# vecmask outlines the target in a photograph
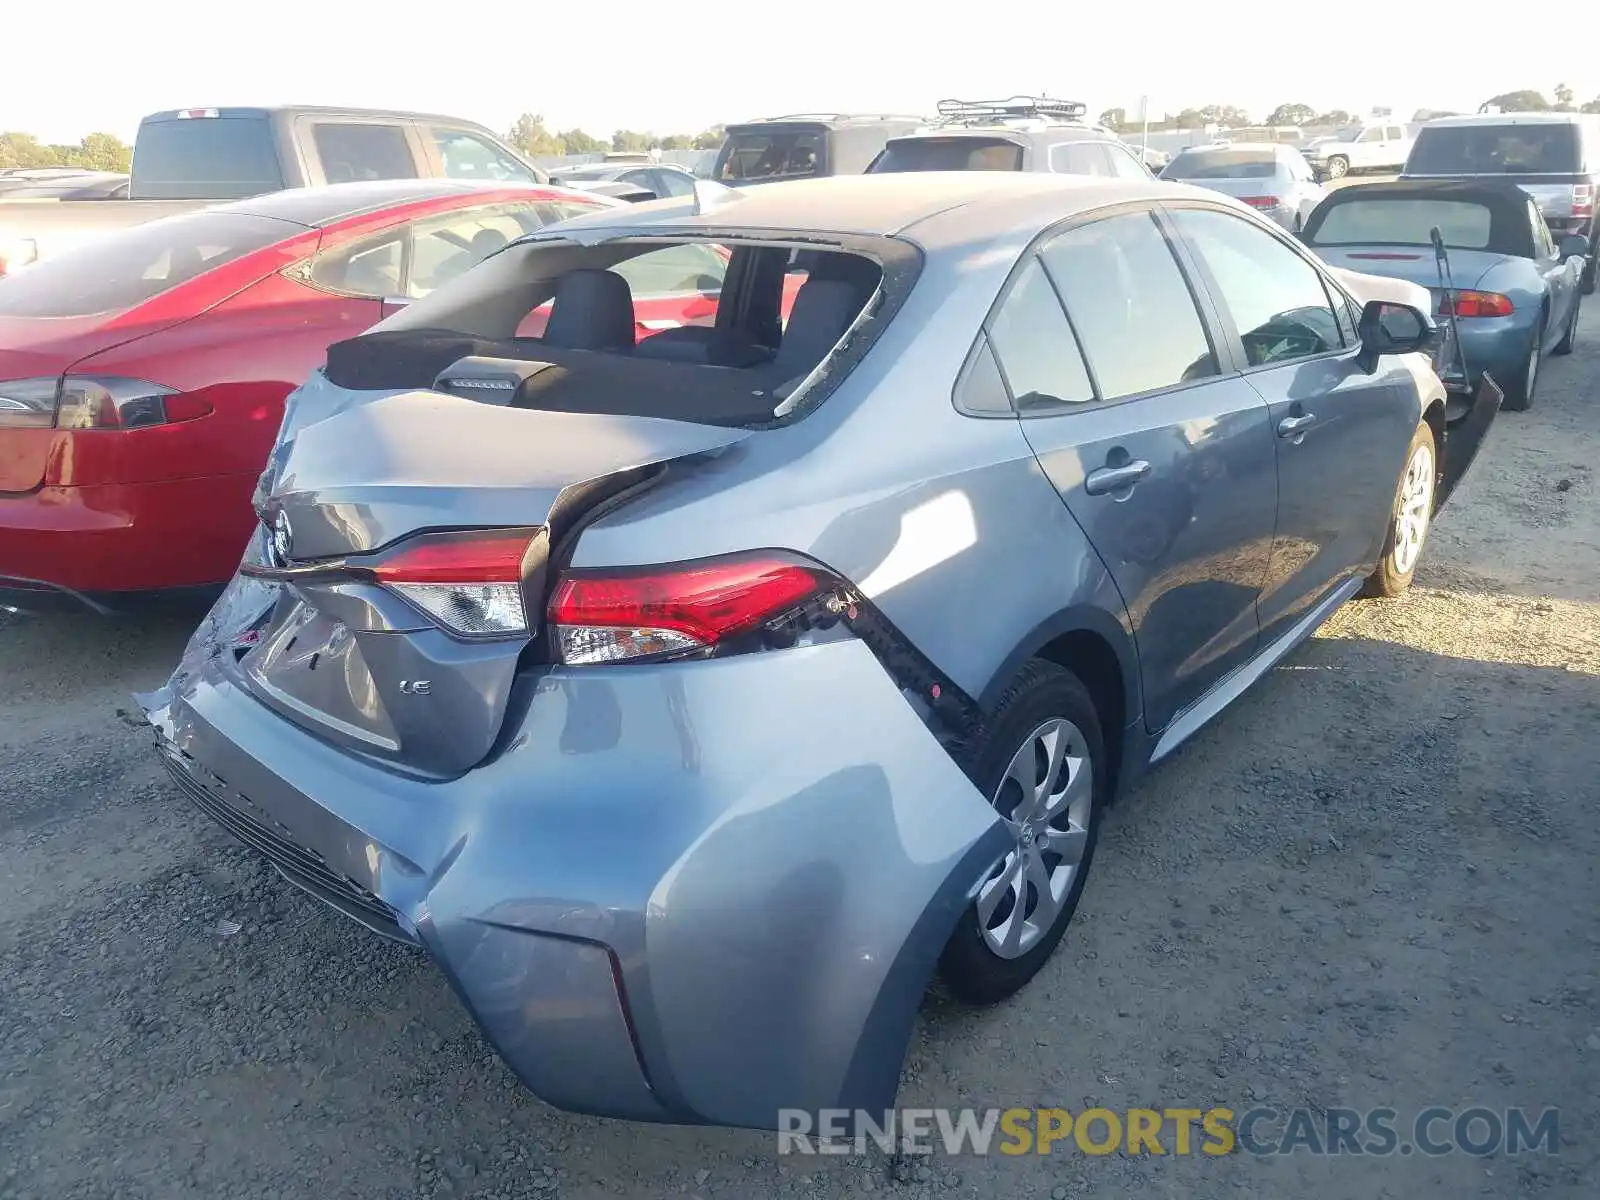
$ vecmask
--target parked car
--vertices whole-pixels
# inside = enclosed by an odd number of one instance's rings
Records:
[[[1331,135],[1312,139],[1301,148],[1301,152],[1319,179],[1338,180],[1351,173],[1382,171],[1399,172],[1413,144],[1403,124],[1389,120],[1354,125]]]
[[[934,126],[892,138],[868,169],[872,173],[966,170],[1038,172],[1148,179],[1152,174],[1137,153],[1108,128],[1084,122],[1086,108],[1083,103],[1021,96],[998,101],[939,101],[940,122]]]
[[[1487,370],[1504,389],[1504,407],[1522,411],[1532,403],[1543,354],[1570,354],[1577,333],[1581,298],[1580,280],[1590,246],[1581,234],[1566,234],[1558,246],[1532,197],[1514,184],[1485,179],[1480,181],[1407,180],[1350,186],[1333,191],[1307,220],[1302,239],[1330,264],[1368,273],[1390,275],[1429,287],[1435,309],[1450,320],[1466,357],[1467,376],[1459,382],[1468,391]],[[1442,278],[1431,238],[1435,228],[1442,234],[1453,291]]]
[[[0,281],[0,603],[32,609],[84,605],[115,609],[189,588],[216,588],[231,576],[255,522],[248,499],[278,428],[284,397],[322,361],[328,343],[356,334],[525,233],[567,215],[619,202],[551,188],[410,180],[291,190],[140,225]],[[657,303],[641,300],[642,320],[691,319],[699,298],[680,295]],[[715,256],[696,262],[696,277],[719,269]]]
[[[799,114],[728,125],[710,176],[716,181],[741,185],[860,173],[865,170],[889,138],[922,125],[921,117],[830,113],[826,114]]]
[[[142,119],[134,145],[127,200],[0,202],[0,247],[26,245],[34,262],[128,226],[225,201],[297,187],[366,180],[448,178],[515,185],[548,183],[548,176],[482,127],[456,118],[395,111],[301,106],[270,108],[192,108],[155,113]]]
[[[611,209],[529,237],[362,336],[331,346],[325,367],[295,393],[259,491],[262,531],[166,687],[141,700],[183,793],[311,893],[378,933],[426,948],[517,1076],[557,1107],[635,1119],[774,1128],[780,1108],[889,1109],[915,1011],[936,968],[959,998],[990,1003],[1021,989],[1051,955],[1077,906],[1112,794],[1176,748],[1360,589],[1392,595],[1410,583],[1436,503],[1467,463],[1443,433],[1444,388],[1420,356],[1435,333],[1428,313],[1378,300],[1363,307],[1307,250],[1216,193],[1162,183],[978,172],[903,180],[845,176]],[[628,288],[606,269],[665,246],[734,246],[714,327],[633,343]],[[775,318],[796,243],[813,256],[786,325]],[[552,304],[543,340],[514,336],[534,303]]]
[[[1163,169],[1159,178],[1205,187],[1239,199],[1285,229],[1296,232],[1327,193],[1315,180],[1310,169],[1297,149],[1284,145],[1235,143],[1183,151]]]
[[[1535,198],[1557,243],[1568,234],[1583,234],[1592,249],[1581,280],[1584,294],[1593,294],[1596,284],[1596,247],[1600,245],[1600,116],[1553,112],[1475,115],[1439,119],[1423,127],[1401,173],[1401,179],[1491,179],[1515,183]]]
[[[551,182],[559,185],[584,189],[593,185],[611,183],[631,184],[648,193],[649,198],[686,195],[693,191],[695,175],[684,168],[669,163],[617,163],[608,162],[554,170],[551,174]]]

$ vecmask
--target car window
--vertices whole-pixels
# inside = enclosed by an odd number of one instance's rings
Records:
[[[719,292],[726,270],[726,259],[709,244],[695,242],[668,246],[636,256],[612,267],[612,271],[626,279],[635,298],[650,296],[678,295],[690,292]]]
[[[658,171],[662,185],[662,194],[670,196],[688,195],[692,193],[694,188],[694,177],[684,172],[669,170]]]
[[[1399,127],[1389,125],[1386,129],[1386,138],[1389,140],[1401,140],[1404,136],[1404,131]]]
[[[536,176],[526,166],[486,139],[467,131],[435,127],[432,131],[440,157],[444,175],[449,178],[496,181],[537,182]]]
[[[246,197],[281,189],[285,184],[269,120],[264,117],[222,117],[216,118],[156,120],[143,122],[138,132],[131,170],[132,185],[144,199],[217,199]]]
[[[1203,149],[1182,152],[1174,158],[1162,172],[1164,178],[1176,180],[1262,179],[1272,178],[1276,170],[1276,154],[1270,150]]]
[[[1149,173],[1131,153],[1119,146],[1108,144],[1102,147],[1109,160],[1112,174],[1117,177],[1148,179]]]
[[[957,391],[959,408],[969,413],[1008,414],[1013,411],[1011,399],[987,338],[980,336],[958,382]]]
[[[1284,362],[1342,349],[1339,324],[1319,273],[1301,256],[1269,234],[1237,216],[1212,210],[1180,209],[1171,214],[1175,225],[1208,267],[1243,342],[1250,366]]]
[[[1547,224],[1537,203],[1530,198],[1527,205],[1536,255],[1540,258],[1553,258],[1557,256],[1558,250]]]
[[[1100,144],[1090,141],[1059,143],[1051,147],[1049,160],[1052,172],[1085,175],[1104,176],[1110,174],[1110,166]]]
[[[1421,128],[1405,165],[1407,175],[1455,175],[1536,173],[1572,173],[1582,169],[1578,130],[1574,124],[1435,126]]]
[[[969,136],[947,136],[943,137],[909,137],[892,139],[868,167],[868,173],[883,173],[937,171],[1018,171],[1022,169],[1023,147],[1010,139]]]
[[[1138,212],[1108,218],[1062,233],[1044,248],[1042,259],[1064,300],[1103,398],[1111,399],[1169,387],[1218,374],[1218,366],[1193,297],[1166,240],[1149,213]]]
[[[377,124],[354,122],[323,122],[312,125],[312,137],[326,182],[333,183],[367,180],[416,178],[418,174],[404,127],[396,124]]]
[[[1383,137],[1383,129],[1374,127],[1364,130],[1356,140],[1361,143],[1368,143],[1380,141]]]
[[[1320,207],[1308,230],[1308,242],[1315,246],[1331,246],[1368,244],[1431,245],[1431,230],[1438,227],[1448,248],[1480,250],[1488,247],[1493,227],[1493,214],[1486,205],[1471,200],[1383,197],[1366,199],[1354,192],[1348,197]]]
[[[818,173],[824,158],[823,136],[820,132],[766,131],[748,130],[731,135],[717,166],[717,177],[722,181],[809,177]]]
[[[416,224],[412,230],[411,259],[404,293],[411,298],[419,298],[462,274],[517,238],[534,231],[543,224],[534,205],[517,208],[498,208],[466,213]]]
[[[987,327],[990,342],[1017,410],[1025,410],[1035,404],[1058,402],[1080,403],[1093,400],[1094,392],[1081,353],[1055,289],[1036,258],[1030,257],[1019,273],[1005,299]]]
[[[392,230],[373,238],[362,239],[350,245],[335,247],[314,259],[308,271],[311,283],[338,293],[377,299],[399,296],[401,290],[405,241],[404,230]]]

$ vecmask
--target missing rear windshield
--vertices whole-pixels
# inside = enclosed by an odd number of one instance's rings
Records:
[[[1023,147],[1007,139],[962,136],[896,139],[890,142],[868,169],[869,173],[919,172],[927,171],[1018,171],[1022,169]]]
[[[921,256],[910,244],[887,238],[851,238],[824,247],[708,237],[615,240],[587,246],[549,239],[517,244],[357,338],[330,346],[325,374],[336,385],[354,389],[429,388],[530,409],[658,417],[717,425],[757,426],[791,418],[819,403],[868,351],[913,284]],[[456,392],[452,379],[469,375],[476,381]]]
[[[1534,123],[1423,128],[1419,134],[1404,169],[1407,175],[1572,174],[1581,171],[1581,156],[1578,127],[1566,123],[1538,124]]]

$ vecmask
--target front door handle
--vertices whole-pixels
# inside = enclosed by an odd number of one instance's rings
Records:
[[[1151,472],[1151,464],[1144,460],[1134,460],[1122,465],[1102,467],[1090,473],[1085,479],[1084,486],[1089,495],[1098,495],[1117,491],[1131,486]]]
[[[1316,421],[1314,414],[1306,413],[1302,415],[1285,417],[1277,424],[1277,433],[1280,438],[1293,438],[1301,434]]]

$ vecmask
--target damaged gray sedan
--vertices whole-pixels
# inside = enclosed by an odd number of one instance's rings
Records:
[[[325,367],[294,396],[257,498],[262,530],[165,689],[142,699],[172,775],[191,800],[300,886],[375,932],[424,948],[525,1085],[562,1109],[644,1120],[776,1128],[780,1109],[890,1108],[915,1012],[935,972],[967,1002],[1001,1001],[1039,972],[1073,918],[1112,794],[1167,755],[1360,590],[1392,596],[1410,583],[1435,506],[1464,469],[1498,403],[1492,395],[1452,424],[1425,353],[1435,334],[1428,314],[1390,300],[1360,304],[1333,273],[1266,223],[1214,193],[1145,181],[970,173],[841,177],[740,192],[701,183],[693,196],[582,217],[522,239],[362,336],[331,347]],[[682,319],[662,321],[635,307],[628,277],[679,289]]]

